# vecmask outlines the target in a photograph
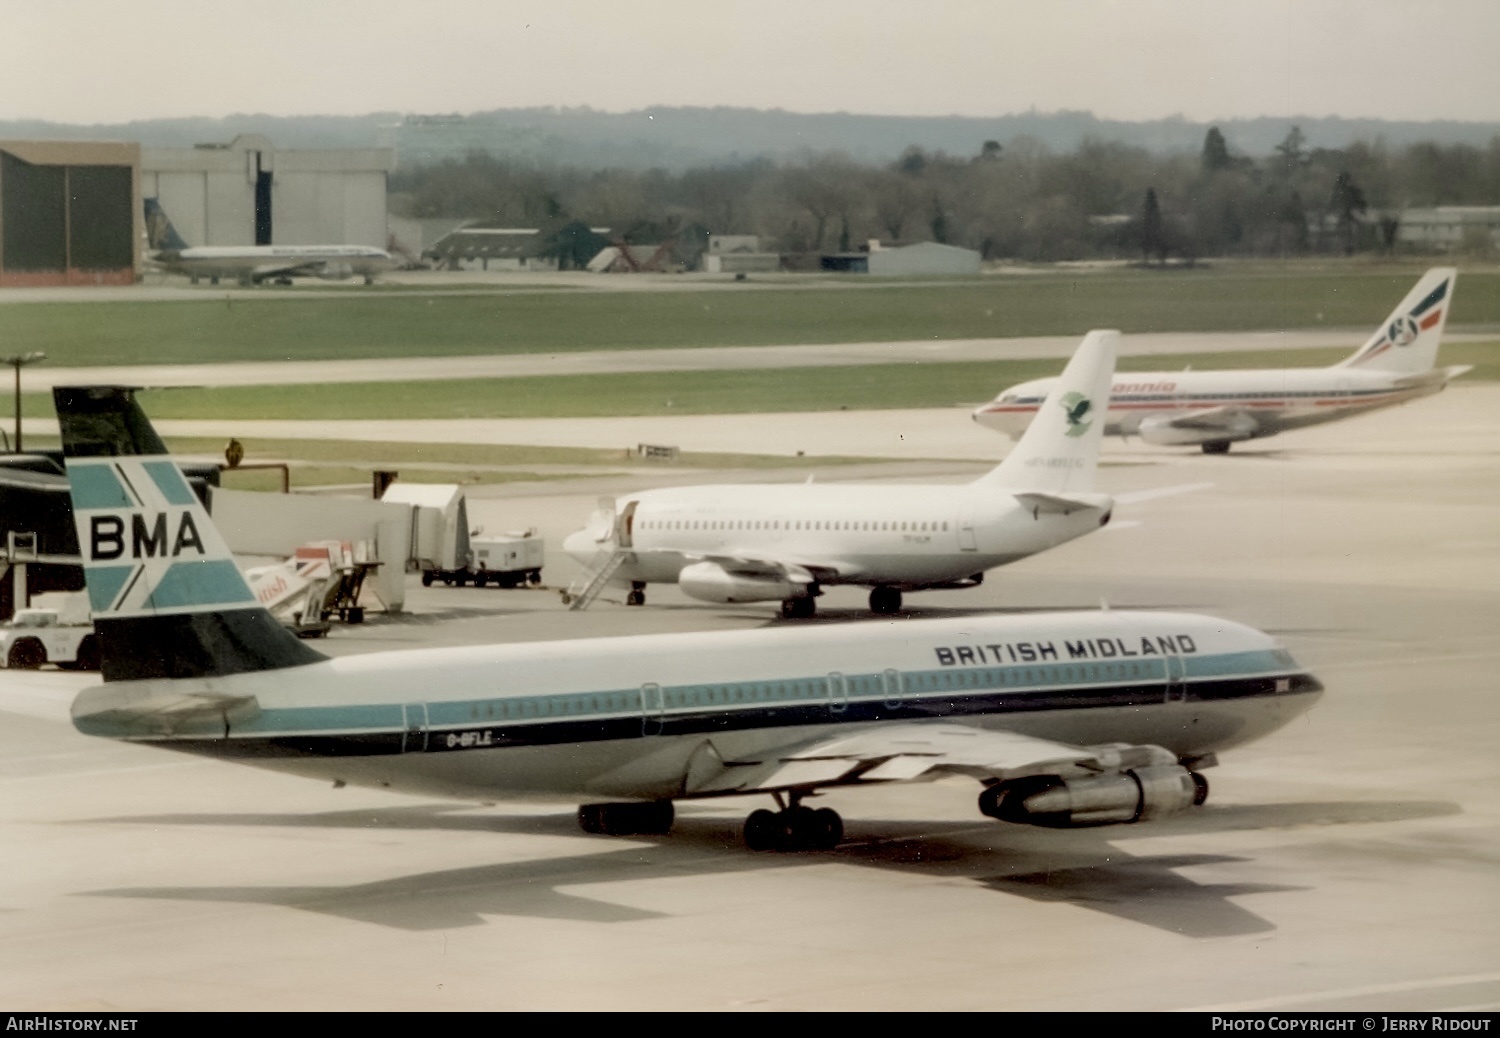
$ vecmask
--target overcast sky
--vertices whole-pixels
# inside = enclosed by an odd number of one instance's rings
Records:
[[[440,113],[551,105],[629,111],[652,105],[723,105],[811,112],[987,116],[1026,111],[1089,110],[1105,118],[1143,120],[1180,114],[1194,121],[1265,115],[1500,121],[1500,0],[712,0],[107,0],[0,0],[0,117],[87,123],[190,115]]]

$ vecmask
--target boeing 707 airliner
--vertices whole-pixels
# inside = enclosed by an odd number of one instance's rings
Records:
[[[1223,750],[1263,737],[1313,706],[1323,686],[1269,636],[1238,623],[1193,614],[1101,611],[862,623],[720,633],[680,634],[394,651],[328,659],[288,632],[257,602],[208,514],[126,387],[56,388],[55,392],[87,588],[101,646],[103,684],[82,691],[71,706],[75,726],[84,733],[229,760],[333,782],[457,799],[534,798],[580,802],[579,823],[586,832],[622,835],[667,832],[675,801],[757,794],[777,804],[748,815],[744,839],[754,850],[828,849],[840,842],[844,826],[836,811],[803,804],[820,790],[960,775],[976,780],[980,812],[1006,822],[1057,827],[1139,822],[1190,809],[1208,796],[1203,772]]]

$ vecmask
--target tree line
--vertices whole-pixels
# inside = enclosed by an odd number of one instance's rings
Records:
[[[888,243],[926,240],[973,248],[990,260],[1050,261],[1139,257],[1152,259],[1395,251],[1402,209],[1446,205],[1500,205],[1500,135],[1486,146],[1419,144],[1392,149],[1379,140],[1337,149],[1313,148],[1295,126],[1270,155],[1236,155],[1217,128],[1209,128],[1199,154],[1160,155],[1130,145],[1090,139],[1069,153],[1055,153],[1036,140],[987,141],[970,157],[912,148],[888,164],[861,163],[841,154],[808,154],[794,161],[759,160],[673,172],[536,165],[478,152],[453,160],[401,168],[390,176],[394,209],[403,216],[475,219],[502,226],[539,227],[575,220],[608,227],[628,240],[649,241],[690,228],[721,234],[759,234],[763,250],[794,254],[857,250],[872,238]],[[1488,237],[1469,243],[1477,252],[1490,248]]]

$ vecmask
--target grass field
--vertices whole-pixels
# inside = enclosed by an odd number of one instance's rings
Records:
[[[1303,264],[1284,268],[1135,270],[977,278],[971,284],[850,282],[806,288],[784,282],[688,291],[574,292],[456,295],[372,293],[120,303],[34,303],[0,306],[0,338],[10,352],[45,350],[49,365],[158,364],[529,353],[577,350],[818,343],[1081,334],[1092,327],[1117,327],[1127,332],[1264,330],[1318,327],[1373,328],[1412,285],[1423,268],[1407,264],[1384,267]],[[1500,323],[1500,272],[1484,271],[1461,276],[1451,317],[1454,323]]]
[[[677,471],[699,469],[769,470],[814,464],[819,466],[869,464],[869,457],[754,455],[684,451],[672,462],[646,462],[632,454],[617,450],[537,446],[245,438],[241,444],[245,451],[244,464],[286,463],[291,489],[340,485],[368,486],[374,469],[398,470],[402,479],[409,482],[484,484],[557,480],[615,475],[626,469],[649,467]],[[219,461],[224,455],[225,440],[197,437],[165,437],[172,455],[192,460]],[[223,486],[249,490],[279,490],[283,482],[279,469],[248,468],[223,473]],[[57,449],[56,437],[28,437],[28,449]]]
[[[1016,382],[1058,374],[1062,362],[1045,359],[991,362],[888,364],[817,368],[668,372],[435,381],[169,389],[150,394],[149,405],[153,417],[193,419],[408,419],[581,417],[855,410],[976,405]],[[1122,359],[1121,371],[1278,367],[1311,367],[1336,362],[1351,351],[1335,349],[1181,355]],[[1500,341],[1444,345],[1442,364],[1473,364],[1467,380],[1500,380]],[[29,393],[22,402],[26,415],[43,416],[52,414],[51,396]]]

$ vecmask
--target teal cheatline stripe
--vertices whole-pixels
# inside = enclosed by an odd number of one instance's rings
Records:
[[[180,506],[189,506],[195,503],[195,496],[174,462],[168,460],[143,462],[142,466],[170,504]]]
[[[71,461],[67,465],[71,496],[76,511],[106,508],[133,508],[134,503],[121,486],[108,463],[91,463]]]
[[[1183,657],[1186,677],[1213,677],[1264,673],[1290,669],[1290,661],[1282,658],[1273,650],[1253,650],[1238,653],[1220,654],[1202,657]]]
[[[91,609],[95,615],[107,613],[125,582],[137,568],[134,564],[113,566],[89,566],[86,570],[86,583]]]
[[[170,609],[183,606],[255,604],[255,600],[238,568],[230,560],[179,561],[170,566],[157,583],[148,600],[148,606],[159,609]]]

